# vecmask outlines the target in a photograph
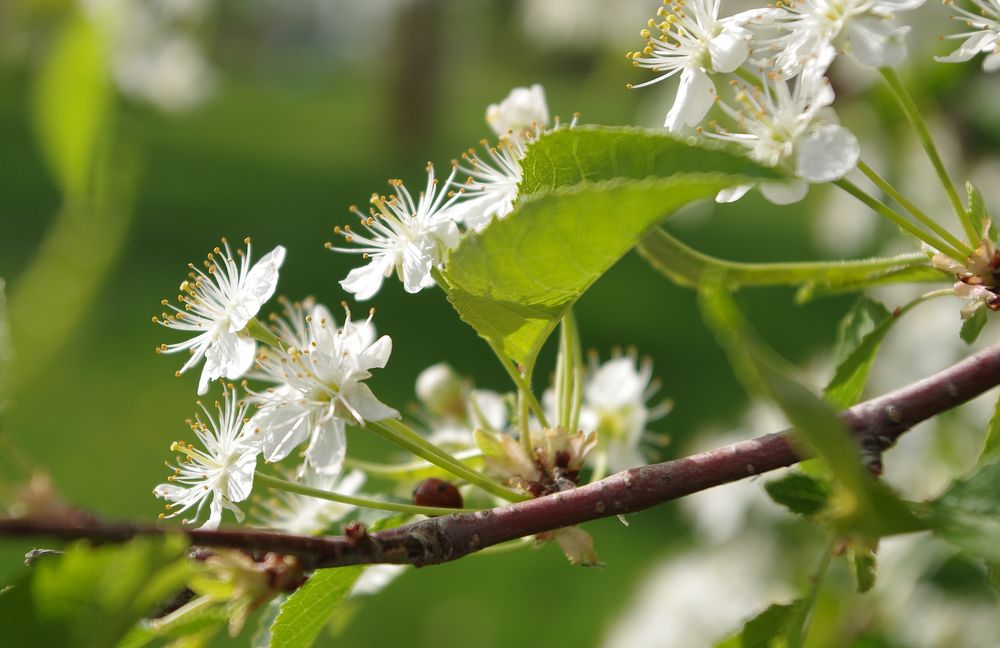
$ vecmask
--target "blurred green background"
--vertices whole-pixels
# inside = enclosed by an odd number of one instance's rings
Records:
[[[543,83],[553,114],[582,113],[582,123],[659,125],[672,97],[667,84],[631,93],[624,84],[645,79],[624,60],[656,2],[301,2],[224,2],[205,7],[195,20],[181,21],[212,64],[211,91],[185,110],[168,110],[113,90],[98,146],[107,162],[108,196],[69,197],[51,167],[39,126],[39,82],[60,29],[83,14],[75,4],[52,0],[6,4],[5,55],[0,77],[0,276],[8,281],[15,355],[1,431],[7,437],[2,476],[7,489],[38,467],[48,471],[67,500],[109,517],[152,520],[161,509],[150,490],[165,477],[169,443],[183,435],[194,406],[197,371],[175,379],[180,357],[154,355],[154,346],[177,338],[149,321],[163,297],[172,297],[189,261],[198,261],[223,235],[233,240],[252,235],[258,256],[278,243],[289,249],[278,291],[294,299],[310,295],[331,305],[348,297],[337,283],[359,259],[325,251],[335,225],[352,222],[347,206],[363,203],[392,176],[421,183],[425,160],[442,166],[489,133],[482,117],[487,104],[501,100],[513,86]],[[672,504],[631,517],[631,527],[609,520],[589,525],[605,569],[573,569],[554,546],[407,572],[381,595],[355,603],[328,645],[447,645],[462,636],[475,645],[595,645],[626,604],[646,569],[669,552],[685,548],[692,537]],[[606,357],[612,347],[632,345],[654,359],[655,372],[676,409],[653,427],[673,439],[663,458],[682,453],[697,430],[735,426],[747,400],[697,313],[692,293],[670,285],[632,253],[582,299],[577,312],[585,345]],[[393,358],[371,383],[384,401],[400,406],[413,399],[413,381],[420,370],[443,359],[487,389],[509,388],[489,349],[458,319],[437,289],[410,296],[391,280],[375,299],[377,327],[394,339]],[[818,245],[810,212],[823,197],[815,190],[806,204],[778,209],[753,196],[733,206],[698,205],[670,226],[684,241],[715,255],[748,261],[822,258],[830,249]],[[795,362],[805,362],[830,341],[850,298],[834,298],[796,307],[790,290],[757,290],[739,295],[753,320],[780,351]],[[365,457],[385,455],[388,447],[356,430],[350,434],[351,451]],[[20,569],[22,545],[0,547],[3,582]],[[859,255],[875,251],[887,229],[878,229],[852,251]],[[78,110],[68,89],[59,110],[72,121]],[[543,358],[543,376],[553,364],[551,347]],[[773,430],[739,430],[743,437]],[[950,79],[929,89],[946,92]],[[877,131],[880,119],[865,114]]]

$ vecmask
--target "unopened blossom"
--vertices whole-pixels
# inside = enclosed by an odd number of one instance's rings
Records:
[[[291,533],[305,535],[317,535],[322,533],[334,523],[344,518],[354,510],[354,506],[339,502],[288,492],[280,491],[275,493],[275,500],[266,503],[266,511],[262,521],[262,526]],[[295,482],[308,487],[349,496],[356,494],[364,484],[365,474],[357,470],[344,474],[323,474],[307,467]]]
[[[432,270],[443,262],[446,251],[458,244],[459,232],[452,207],[459,194],[448,195],[447,189],[457,172],[454,168],[441,188],[432,164],[427,163],[427,185],[415,201],[401,180],[390,180],[395,194],[389,197],[373,195],[368,216],[353,206],[352,211],[358,215],[363,233],[348,226],[335,228],[335,232],[344,236],[346,242],[358,247],[339,248],[327,243],[328,248],[338,252],[359,253],[369,262],[365,265],[354,269],[339,283],[345,290],[354,294],[357,300],[371,299],[379,290],[385,278],[395,273],[407,292],[414,293],[434,285]]]
[[[393,344],[388,336],[377,337],[370,318],[352,322],[349,309],[344,305],[346,317],[340,328],[326,307],[308,301],[303,304],[288,304],[286,324],[274,327],[283,344],[283,349],[266,349],[257,358],[263,373],[257,377],[275,384],[270,388],[253,394],[252,400],[260,407],[248,427],[259,441],[265,458],[268,462],[280,461],[301,444],[307,443],[304,455],[306,465],[321,475],[338,474],[346,452],[346,426],[398,417],[398,412],[379,401],[364,381],[371,376],[370,369],[385,367]]]
[[[786,80],[769,78],[763,87],[750,87],[736,83],[735,106],[720,101],[722,109],[738,127],[737,131],[714,124],[715,130],[710,136],[746,147],[754,159],[770,166],[782,166],[793,172],[797,179],[786,182],[761,182],[760,188],[765,197],[777,204],[797,202],[805,196],[809,183],[831,182],[842,177],[855,166],[860,154],[860,144],[851,131],[837,123],[830,107],[835,93],[819,67],[806,69],[796,80],[792,88]],[[743,196],[753,185],[749,184],[721,191],[716,198],[717,202],[732,202]]]
[[[832,60],[827,52],[849,49],[861,63],[876,67],[895,66],[904,60],[907,52],[904,38],[910,27],[896,25],[893,20],[897,12],[914,9],[923,4],[924,0],[798,0],[787,3],[779,3],[778,8],[764,14],[781,33],[776,38],[760,40],[758,55],[774,53],[773,65],[786,78],[794,76],[807,67],[818,66],[823,72]]]
[[[612,358],[600,365],[592,355],[583,390],[583,401],[580,413],[580,428],[597,432],[598,447],[591,456],[593,460],[603,463],[612,473],[648,463],[648,459],[643,455],[641,443],[648,438],[647,424],[664,416],[670,411],[671,404],[667,402],[649,406],[650,400],[659,388],[659,383],[652,378],[652,363],[648,359],[640,361],[632,354]]]
[[[203,264],[203,269],[189,263],[189,279],[180,284],[179,307],[164,300],[160,302],[173,312],[163,312],[160,318],[154,317],[153,321],[169,328],[195,334],[189,339],[179,343],[161,345],[157,352],[172,353],[187,350],[191,355],[177,374],[183,373],[205,359],[197,393],[204,394],[210,381],[224,376],[231,379],[239,378],[252,366],[256,343],[244,330],[275,290],[281,265],[285,256],[285,248],[277,246],[255,264],[251,264],[251,242],[246,238],[246,252],[237,249],[235,259],[227,241],[222,239],[223,248],[216,247]]]
[[[199,402],[202,412],[192,421],[187,421],[202,447],[183,442],[176,442],[171,445],[172,450],[182,455],[177,464],[173,466],[174,472],[166,482],[154,488],[154,495],[167,501],[168,513],[160,517],[174,517],[194,508],[193,518],[184,521],[191,523],[200,517],[207,502],[210,515],[201,528],[206,529],[218,528],[223,508],[233,511],[238,521],[243,521],[243,514],[235,504],[246,499],[251,492],[259,447],[247,433],[246,418],[248,406],[246,402],[238,402],[234,388],[225,389],[224,402],[215,404],[215,415]]]
[[[642,51],[629,53],[629,57],[635,66],[651,69],[659,74],[655,79],[631,87],[644,87],[680,74],[680,83],[674,103],[666,117],[664,126],[672,132],[678,132],[686,126],[695,126],[704,118],[717,96],[715,86],[711,76],[720,73],[730,73],[738,69],[748,58],[751,35],[745,24],[756,12],[747,12],[719,19],[721,0],[691,0],[662,6],[658,11],[659,22],[651,18],[648,28],[642,30],[641,35],[647,42]]]
[[[987,54],[983,60],[983,69],[988,72],[1000,71],[1000,0],[970,0],[977,11],[970,11],[957,5],[951,0],[947,0],[946,4],[950,5],[955,13],[955,19],[965,24],[967,31],[956,34],[945,36],[946,39],[964,39],[960,46],[952,53],[943,57],[934,57],[941,62],[965,62],[982,52]]]
[[[506,98],[497,104],[490,104],[486,110],[486,121],[498,137],[510,137],[513,141],[521,141],[528,134],[533,135],[537,130],[547,128],[549,121],[549,112],[543,87],[537,83],[529,87],[519,87],[512,89]]]

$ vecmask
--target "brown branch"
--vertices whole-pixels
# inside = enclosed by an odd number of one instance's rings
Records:
[[[231,548],[261,552],[271,551],[300,557],[308,568],[374,563],[433,564],[454,560],[492,545],[609,516],[639,511],[692,493],[796,463],[802,457],[793,447],[787,433],[770,434],[675,460],[628,470],[582,487],[488,510],[425,519],[395,528],[369,534],[355,527],[347,536],[310,537],[251,530],[187,530],[129,523],[106,523],[86,515],[57,520],[21,519],[0,520],[0,536],[46,536],[64,539],[87,539],[97,542],[121,542],[139,535],[183,533],[197,546]],[[841,413],[844,421],[856,434],[862,447],[876,452],[889,448],[897,437],[918,423],[958,405],[1000,384],[1000,345],[995,345],[933,376],[855,406]]]

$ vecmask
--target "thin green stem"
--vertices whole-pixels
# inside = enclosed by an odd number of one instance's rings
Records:
[[[857,164],[858,169],[879,188],[921,222],[957,250],[968,256],[973,253],[972,248],[948,231],[903,195],[873,169],[860,159]]]
[[[894,223],[902,229],[924,243],[960,262],[964,261],[966,257],[950,246],[915,225],[893,209],[869,195],[846,178],[835,180],[834,184],[846,191],[877,213]]]
[[[884,66],[880,71],[891,92],[913,128],[917,137],[928,156],[939,178],[951,204],[971,243],[976,246],[981,235],[962,203],[957,190],[946,170],[939,154],[928,127],[915,103],[893,68]]]
[[[402,463],[381,463],[362,460],[351,457],[345,457],[345,467],[364,471],[369,474],[387,479],[406,480],[421,478],[425,473],[430,474],[442,469],[438,466],[425,460],[419,460]],[[456,459],[467,465],[481,463],[482,452],[472,449],[453,454]]]
[[[832,560],[836,539],[835,535],[825,548],[819,565],[812,579],[809,590],[804,598],[796,607],[789,625],[788,634],[788,648],[801,648],[806,637],[807,623],[821,586]]]
[[[394,419],[386,419],[381,421],[368,422],[365,427],[385,439],[434,464],[465,481],[508,501],[521,501],[529,498],[496,482],[470,468],[448,453],[442,450],[400,422]]]
[[[549,428],[549,423],[540,404],[532,393],[530,385],[525,377],[514,364],[493,342],[488,342],[501,364],[510,376],[515,384],[519,392],[523,392],[530,408],[544,428]]]
[[[579,347],[579,334],[575,318],[571,309],[564,315],[560,329],[560,367],[561,371],[558,376],[561,389],[556,391],[559,397],[559,425],[569,432],[575,431],[573,420],[575,411],[577,407],[575,400],[578,394],[579,371],[582,354]]]
[[[420,506],[409,504],[389,502],[367,498],[350,496],[326,491],[287,481],[256,471],[255,476],[256,483],[272,488],[302,495],[360,507],[410,514],[417,514],[429,516],[449,515],[461,510],[479,510],[477,509],[461,509]]]
[[[527,399],[523,391],[519,390],[517,396],[517,414],[519,439],[523,450],[528,458],[533,462],[537,459],[532,441],[529,424],[529,408]]]
[[[741,66],[735,72],[736,75],[752,86],[756,87],[760,87],[764,84],[759,77],[745,67]]]

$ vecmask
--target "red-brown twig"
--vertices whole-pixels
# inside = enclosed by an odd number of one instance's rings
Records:
[[[130,523],[109,523],[82,514],[75,519],[0,519],[0,536],[46,536],[64,539],[87,539],[97,542],[121,542],[140,535],[184,533],[195,546],[235,548],[250,551],[269,551],[298,556],[307,567],[328,567],[370,563],[433,564],[454,560],[498,543],[614,515],[639,511],[701,490],[794,464],[801,459],[785,433],[774,433],[679,459],[628,470],[578,488],[488,510],[430,518],[371,534],[357,531],[346,536],[310,537],[254,530],[189,530]],[[995,345],[933,376],[844,410],[842,417],[868,451],[881,451],[891,446],[897,437],[918,423],[962,403],[1000,384],[1000,345]]]

